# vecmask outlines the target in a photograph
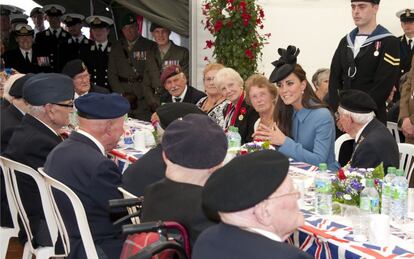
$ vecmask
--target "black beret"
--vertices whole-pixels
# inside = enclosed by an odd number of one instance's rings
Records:
[[[179,118],[181,118],[187,115],[188,114],[194,114],[192,113],[201,114],[205,114],[202,110],[198,108],[195,104],[182,102],[178,102],[174,103],[166,103],[159,107],[156,111],[160,121],[160,126],[164,129],[168,127],[170,123],[174,121]]]
[[[166,129],[162,141],[162,147],[167,158],[174,163],[184,167],[195,169],[208,169],[216,166],[223,162],[227,152],[227,139],[225,134],[221,127],[217,124],[208,116],[200,114],[188,114],[184,118],[173,121]]]
[[[358,113],[369,113],[373,111],[375,112],[377,110],[377,106],[375,102],[371,97],[371,96],[364,92],[359,90],[354,89],[350,89],[348,90],[344,90],[340,92],[339,93],[339,105],[346,110],[351,112]]]
[[[75,59],[68,62],[67,62],[62,71],[62,73],[69,76],[69,77],[74,78],[76,75],[81,73],[88,69],[86,67],[82,60],[78,59]]]
[[[34,17],[36,15],[40,14],[44,14],[41,9],[40,7],[36,7],[32,9],[30,13],[30,17]]]
[[[351,0],[351,2],[369,2],[375,4],[379,4],[380,2],[380,0]]]
[[[167,66],[162,72],[160,77],[161,85],[164,85],[165,81],[169,78],[181,73],[182,71],[180,66],[178,65],[169,65],[171,66]]]
[[[130,107],[129,103],[126,98],[117,93],[105,94],[92,92],[75,99],[75,106],[77,110],[78,115],[83,118],[92,119],[113,119],[118,118],[123,116],[129,112]]]
[[[285,78],[291,73],[294,71],[296,65],[297,57],[300,52],[300,50],[294,46],[289,45],[286,49],[279,48],[278,51],[280,58],[272,63],[275,67],[271,74],[269,78],[269,81],[273,83],[281,80]]]
[[[410,9],[406,8],[408,9],[404,9],[397,12],[396,15],[400,20],[402,22],[407,22],[414,21],[414,9]]]
[[[33,73],[29,73],[17,79],[11,86],[9,91],[9,95],[19,99],[23,97],[23,86],[26,81],[34,75]]]
[[[73,80],[67,76],[62,74],[52,73],[40,73],[34,75],[27,80],[23,86],[23,98],[30,104],[35,106],[39,106],[44,105],[48,103],[57,103],[62,101],[71,100],[74,98],[74,89]]]
[[[203,204],[206,208],[214,212],[234,212],[244,210],[250,208],[269,197],[282,183],[288,174],[289,164],[288,158],[280,152],[272,150],[264,150],[236,157],[224,166],[215,171],[209,178],[206,183],[202,195]]]
[[[155,29],[160,28],[166,28],[156,23],[151,23],[150,30],[150,32],[153,32]]]
[[[121,30],[124,26],[131,24],[136,23],[137,19],[136,21],[136,16],[134,14],[130,13],[129,13],[125,15],[121,18],[120,25]]]

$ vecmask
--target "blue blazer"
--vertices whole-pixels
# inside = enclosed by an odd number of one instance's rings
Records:
[[[121,173],[115,163],[101,153],[98,147],[92,140],[81,134],[76,132],[72,132],[69,138],[56,147],[49,155],[44,166],[46,173],[65,184],[75,192],[83,204],[87,217],[92,236],[98,251],[102,249],[105,254],[110,258],[119,258],[123,242],[123,238],[119,237],[120,231],[120,227],[113,227],[108,204],[108,201],[112,199],[121,199],[122,195],[118,192],[117,187],[121,185]],[[71,251],[68,258],[86,258],[84,252],[72,206],[68,202],[65,197],[57,196],[57,202],[67,229],[71,243]]]
[[[284,143],[280,146],[279,151],[292,158],[297,161],[305,162],[317,166],[321,163],[327,163],[329,170],[336,170],[340,167],[335,160],[334,152],[335,132],[335,125],[333,117],[327,108],[310,109],[302,108],[301,110],[293,114],[291,137],[287,137]]]

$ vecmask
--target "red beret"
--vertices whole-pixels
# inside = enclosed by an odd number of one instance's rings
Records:
[[[162,85],[164,85],[165,81],[169,78],[176,75],[180,74],[182,71],[181,67],[178,65],[170,65],[165,68],[161,74],[160,79]]]

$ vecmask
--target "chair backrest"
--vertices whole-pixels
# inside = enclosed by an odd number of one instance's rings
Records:
[[[67,244],[61,234],[64,250],[63,254],[54,254],[55,247],[59,234],[63,232],[58,224],[56,216],[44,179],[40,173],[30,167],[10,159],[3,157],[1,159],[5,169],[6,169],[4,173],[8,175],[12,188],[13,194],[17,207],[16,207],[21,219],[27,235],[28,240],[33,240],[34,236],[26,210],[20,196],[19,185],[16,175],[20,174],[28,176],[32,178],[36,184],[38,188],[41,200],[43,210],[50,237],[53,245],[49,247],[40,247],[34,248],[32,242],[29,242],[30,252],[36,255],[42,250],[49,249],[48,255],[53,256],[66,256],[69,250],[68,243]]]
[[[59,215],[59,219],[65,230],[63,230],[67,233],[65,226],[58,207],[56,203],[54,195],[52,189],[54,188],[58,190],[66,195],[70,201],[73,207],[81,238],[88,259],[98,259],[98,255],[96,249],[91,233],[88,222],[86,214],[82,203],[78,196],[68,187],[62,183],[46,174],[42,168],[38,168],[39,173],[42,174],[48,187],[49,192],[51,197],[53,201],[53,205],[57,214]]]
[[[118,190],[122,193],[124,198],[127,199],[134,198],[138,198],[137,196],[129,192],[123,188],[122,187],[118,187]],[[130,215],[133,214],[137,214],[135,213],[139,211],[142,209],[141,206],[129,206],[131,207],[127,207],[127,210]],[[131,219],[132,223],[136,224],[140,224],[140,220],[139,217],[132,217]]]
[[[348,133],[346,133],[342,135],[337,139],[336,138],[335,145],[335,160],[338,161],[339,157],[340,150],[343,143],[346,141],[353,139]]]
[[[5,163],[2,161],[6,158],[0,156],[0,165],[3,173],[5,188],[5,192],[7,196],[7,200],[12,221],[13,225],[17,232],[19,231],[19,226],[17,218],[18,218],[17,203],[15,199],[15,198],[11,181],[9,171],[10,169],[6,167]]]
[[[400,168],[404,170],[406,178],[410,176],[410,170],[414,161],[413,159],[414,153],[414,146],[413,144],[403,143],[398,143],[398,147],[400,155]]]
[[[387,121],[387,127],[388,129],[394,137],[397,143],[400,143],[400,137],[397,123],[393,122]]]

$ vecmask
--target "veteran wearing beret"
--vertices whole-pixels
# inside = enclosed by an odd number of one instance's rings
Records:
[[[135,14],[129,13],[121,18],[120,25],[124,38],[114,43],[109,59],[108,72],[109,81],[113,91],[121,94],[127,98],[131,106],[130,117],[150,121],[151,112],[144,98],[143,78],[145,67],[145,62],[148,56],[148,52],[152,47],[156,46],[155,42],[149,40],[140,35],[138,31],[137,23]]]
[[[151,184],[165,178],[165,173],[166,165],[162,157],[162,147],[160,143],[158,145],[146,153],[139,159],[139,163],[134,163],[129,166],[123,174],[122,180],[123,182],[123,187],[128,191],[137,196],[144,196],[144,189]],[[161,139],[165,129],[174,121],[187,115],[188,114],[206,114],[195,105],[188,103],[166,103],[158,108],[156,111],[157,123],[159,123],[159,127],[157,129],[158,138]]]
[[[223,167],[219,169],[207,180],[202,193],[203,204],[205,208],[218,213],[222,222],[205,230],[198,239],[193,250],[192,258],[196,259],[223,258],[233,259],[254,258],[311,258],[311,256],[284,241],[296,228],[304,224],[304,218],[298,207],[297,201],[300,196],[299,192],[294,188],[292,180],[288,175],[289,162],[287,157],[277,151],[269,150],[264,150],[235,158]]]
[[[121,199],[122,195],[118,192],[117,187],[121,185],[121,173],[117,165],[106,156],[106,152],[115,148],[123,132],[124,119],[129,110],[129,102],[119,94],[110,94],[90,93],[77,98],[75,102],[79,118],[79,130],[72,132],[69,138],[55,148],[48,157],[44,167],[46,173],[70,187],[80,199],[88,216],[88,222],[98,253],[102,258],[119,259],[124,238],[120,234],[120,226],[113,226],[110,213],[108,209],[108,201],[112,199]],[[63,213],[63,217],[71,242],[71,248],[68,258],[87,258],[82,243],[75,218]],[[56,201],[63,207],[66,212],[73,211],[72,206],[65,199]]]
[[[207,218],[202,209],[201,202],[201,194],[204,185],[207,180],[222,163],[227,152],[227,139],[222,129],[212,120],[207,115],[199,114],[189,114],[182,118],[174,121],[167,127],[162,140],[163,158],[166,165],[165,178],[147,187],[144,194],[145,200],[143,206],[141,221],[145,222],[161,220],[171,220],[181,223],[188,231],[191,245],[193,245],[199,234],[205,229],[216,223]]]
[[[23,99],[29,104],[28,111],[23,117],[22,121],[14,130],[14,132],[4,153],[4,156],[36,169],[43,166],[47,156],[52,149],[63,140],[59,133],[61,128],[69,124],[69,115],[73,109],[73,99],[74,93],[72,79],[64,75],[52,73],[40,73],[29,78],[23,85]],[[50,245],[51,241],[47,230],[43,212],[37,187],[32,178],[24,175],[19,175],[17,179],[19,183],[19,189],[21,197],[30,221],[34,237],[33,241],[35,246],[43,246]],[[23,246],[25,241],[25,235],[23,226],[21,226],[19,236]]]
[[[161,83],[165,90],[164,94],[160,97],[161,103],[178,102],[184,102],[196,104],[201,98],[206,96],[206,94],[187,84],[187,78],[182,68],[178,65],[170,65],[165,68],[161,74],[160,79]]]
[[[377,106],[373,99],[366,93],[359,90],[352,89],[342,91],[339,95],[339,106],[336,114],[337,124],[338,128],[347,133],[355,140],[355,146],[349,162],[351,167],[366,168],[376,168],[382,161],[385,169],[390,166],[399,167],[399,153],[397,144],[394,138],[385,125],[375,118],[375,113]]]
[[[48,63],[54,72],[61,72],[64,62],[60,56],[62,44],[70,38],[70,34],[61,27],[61,17],[66,11],[64,7],[56,4],[52,4],[50,5],[46,5],[41,9],[45,14],[50,27],[46,30],[36,34],[35,43],[40,47],[42,56],[47,58],[46,62]]]
[[[157,45],[158,46],[152,48],[148,53],[145,67],[144,80],[143,82],[145,98],[148,105],[153,112],[160,104],[160,96],[165,92],[163,85],[160,81],[160,75],[167,66],[174,65],[180,66],[187,77],[189,76],[189,51],[185,48],[174,44],[174,42],[169,39],[171,32],[167,27],[151,22],[150,31]]]
[[[414,9],[407,8],[401,10],[396,13],[396,15],[400,20],[401,24],[401,28],[403,29],[404,34],[398,38],[400,41],[400,59],[401,57],[400,66],[400,74],[402,75],[410,70],[411,66],[411,61],[413,57],[414,53]]]
[[[68,62],[64,67],[61,73],[65,74],[73,79],[74,88],[75,92],[75,96],[74,99],[76,99],[80,96],[87,94],[88,92],[109,93],[109,89],[95,85],[91,85],[90,75],[86,66],[81,59],[75,59]]]
[[[349,89],[356,89],[364,91],[374,100],[377,105],[376,117],[385,125],[386,121],[386,101],[399,77],[400,54],[399,43],[398,39],[384,27],[377,23],[377,15],[380,8],[380,0],[351,0],[352,17],[356,27],[341,39],[332,59],[330,70],[329,87],[329,104],[333,112],[337,111],[339,100],[338,91]]]

